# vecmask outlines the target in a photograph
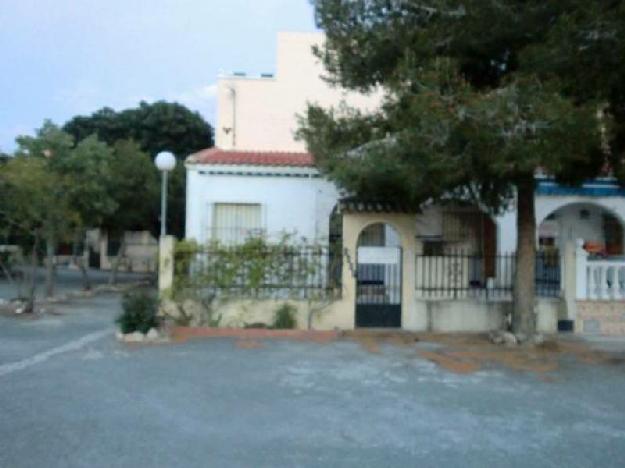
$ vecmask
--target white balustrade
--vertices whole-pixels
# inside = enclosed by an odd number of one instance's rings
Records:
[[[583,300],[621,300],[625,299],[625,259],[621,258],[591,259],[582,247],[583,243],[578,241],[576,256],[576,280],[577,298]]]

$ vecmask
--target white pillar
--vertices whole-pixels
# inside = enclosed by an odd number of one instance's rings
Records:
[[[588,264],[587,260],[588,254],[583,248],[584,241],[582,239],[578,239],[576,243],[575,260],[576,290],[576,295],[577,299],[582,300],[588,299],[591,292],[589,291],[588,274],[587,268]]]
[[[579,289],[577,285],[576,243],[572,241],[567,241],[564,245],[561,261],[561,286],[563,293],[566,306],[566,318],[570,320],[574,320],[576,315],[576,301]]]

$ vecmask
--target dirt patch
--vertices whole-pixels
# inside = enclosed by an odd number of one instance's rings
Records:
[[[343,337],[358,342],[367,352],[379,353],[381,344],[386,344],[401,347],[412,347],[419,339],[415,333],[402,331],[370,330],[353,330],[343,332]]]
[[[588,344],[580,340],[554,337],[548,339],[538,346],[529,346],[507,347],[493,344],[486,334],[438,334],[410,333],[402,331],[360,331],[346,332],[344,336],[357,342],[368,352],[378,353],[382,344],[401,346],[414,346],[415,342],[439,344],[441,349],[429,350],[418,350],[417,355],[430,361],[451,372],[462,374],[469,374],[488,367],[498,366],[517,371],[536,373],[544,382],[554,381],[543,376],[558,369],[564,357],[571,357],[582,363],[614,365],[625,364],[625,358],[617,357],[608,353],[591,349]]]
[[[259,349],[264,347],[264,345],[261,341],[245,339],[240,339],[235,342],[235,346],[240,349]]]
[[[467,374],[475,372],[480,369],[480,365],[475,361],[448,355],[439,352],[425,351],[418,351],[420,356],[430,361],[451,372],[462,374]]]

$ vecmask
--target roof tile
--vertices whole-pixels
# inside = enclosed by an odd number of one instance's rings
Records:
[[[187,162],[196,164],[217,165],[242,165],[265,166],[307,167],[314,167],[314,158],[310,153],[296,152],[261,151],[247,150],[243,151],[237,150],[225,150],[218,148],[209,148],[198,152],[192,155],[188,158]]]

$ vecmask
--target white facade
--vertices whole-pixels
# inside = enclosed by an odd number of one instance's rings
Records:
[[[304,113],[308,102],[328,106],[338,105],[341,101],[365,109],[375,108],[380,103],[380,95],[366,96],[331,88],[322,78],[323,66],[312,54],[312,47],[323,42],[323,33],[279,33],[278,38],[277,69],[275,74],[256,77],[233,75],[220,77],[218,84],[217,124],[215,129],[216,147],[225,150],[264,152],[306,152],[304,143],[295,139],[297,116]],[[239,204],[260,205],[261,229],[272,239],[287,233],[297,239],[304,238],[311,242],[328,242],[330,215],[340,196],[334,184],[320,177],[318,171],[312,167],[194,163],[189,160],[187,164],[187,196],[186,237],[203,243],[215,237],[215,206],[219,204]]]
[[[188,167],[187,178],[187,218],[186,237],[204,244],[211,239],[214,231],[214,209],[216,204],[224,203],[239,204],[260,204],[262,230],[271,238],[275,239],[283,234],[290,234],[297,240],[305,237],[309,242],[326,243],[329,231],[329,218],[338,198],[337,190],[333,184],[320,177],[314,168],[303,168],[239,166],[210,166],[197,165]]]
[[[365,110],[375,109],[381,101],[381,92],[366,96],[334,88],[322,79],[324,68],[312,52],[313,46],[323,44],[323,33],[279,33],[278,37],[276,74],[251,77],[240,74],[219,77],[218,86],[218,108],[215,135],[217,148],[228,151],[281,152],[305,152],[304,142],[296,140],[294,134],[298,125],[297,116],[304,113],[307,103],[316,103],[326,107],[337,106],[343,101],[350,105]],[[332,183],[320,178],[313,167],[298,167],[242,165],[205,165],[188,162],[187,203],[187,237],[203,242],[209,239],[214,219],[213,211],[215,204],[226,203],[261,204],[262,229],[272,237],[286,231],[311,240],[321,241],[328,236],[328,217],[340,196]],[[621,196],[606,196],[569,193],[565,195],[536,193],[536,213],[538,227],[551,214],[567,206],[571,208],[560,213],[556,222],[548,221],[543,229],[557,229],[558,245],[577,239],[600,242],[604,240],[600,217],[604,211],[614,214],[621,222],[625,217],[625,199]],[[516,214],[513,206],[493,219],[496,225],[494,252],[510,253],[516,251]],[[441,210],[432,206],[416,217],[416,235],[425,241],[442,237]],[[578,204],[585,204],[590,213],[590,220],[579,220]],[[452,248],[469,249],[474,247],[456,242]]]

